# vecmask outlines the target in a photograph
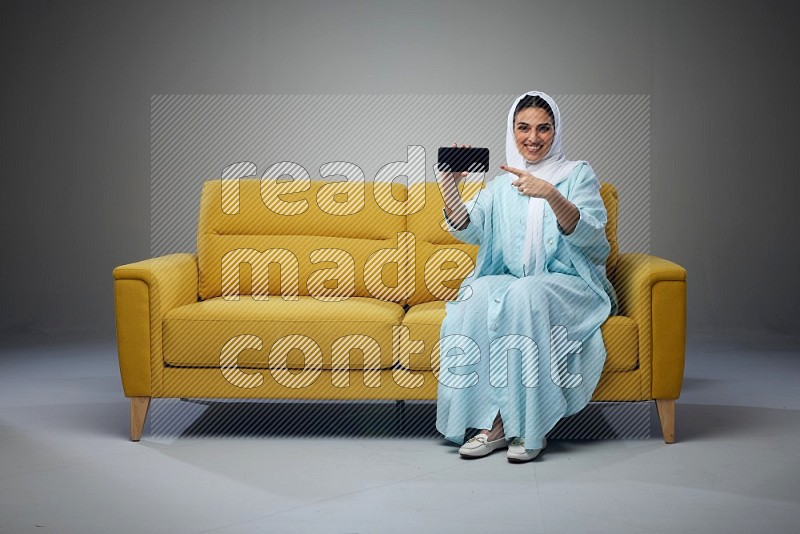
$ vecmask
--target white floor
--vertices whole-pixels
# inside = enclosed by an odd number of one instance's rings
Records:
[[[503,451],[478,460],[465,461],[433,431],[435,408],[431,403],[407,404],[403,429],[393,403],[295,404],[153,400],[141,442],[128,441],[128,403],[121,391],[114,342],[5,342],[0,349],[0,533],[214,532],[220,534],[258,532],[338,533],[447,532],[627,532],[776,533],[800,531],[800,401],[800,344],[796,338],[752,333],[690,335],[683,393],[676,407],[678,443],[666,446],[659,435],[654,407],[628,413],[627,419],[645,423],[617,429],[617,435],[630,439],[551,439],[541,458],[526,464],[508,464]]]

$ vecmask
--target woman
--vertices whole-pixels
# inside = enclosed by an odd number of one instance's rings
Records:
[[[564,159],[560,114],[556,103],[548,95],[534,90],[518,97],[508,112],[505,173],[497,177],[465,205],[460,198],[456,184],[467,174],[439,172],[438,176],[445,200],[445,219],[449,232],[462,242],[480,245],[474,271],[461,285],[458,300],[447,303],[440,338],[441,371],[439,376],[436,427],[447,439],[463,446],[458,451],[465,458],[481,457],[506,446],[509,462],[532,461],[546,445],[545,436],[561,418],[574,414],[588,405],[607,358],[600,327],[617,309],[616,295],[604,272],[610,248],[605,235],[606,213],[596,176],[588,162]],[[480,433],[464,443],[467,428],[481,429]]]

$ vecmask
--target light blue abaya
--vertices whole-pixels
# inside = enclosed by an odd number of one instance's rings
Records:
[[[580,411],[588,404],[599,380],[606,354],[600,327],[617,309],[616,295],[604,272],[610,248],[605,233],[606,213],[595,174],[588,163],[580,160],[556,188],[579,209],[581,216],[574,230],[568,235],[562,231],[550,206],[545,204],[542,231],[545,257],[544,268],[525,273],[522,247],[525,237],[528,196],[522,195],[510,184],[518,178],[510,172],[496,177],[467,205],[471,223],[459,232],[447,221],[449,232],[462,242],[479,245],[475,271],[461,283],[458,300],[447,303],[440,335],[440,364],[436,427],[448,440],[462,445],[467,428],[490,429],[499,410],[506,438],[524,437],[526,448],[540,448],[546,435],[560,419]]]

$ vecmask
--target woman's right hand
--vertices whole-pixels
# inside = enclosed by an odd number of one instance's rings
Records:
[[[446,172],[437,168],[437,178],[444,202],[446,215],[454,224],[459,230],[464,229],[469,223],[469,215],[458,191],[458,184],[463,178],[467,176],[468,172]],[[458,145],[454,142],[453,147],[462,147],[471,148],[471,145]]]

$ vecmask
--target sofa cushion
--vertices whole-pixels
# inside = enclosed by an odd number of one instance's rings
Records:
[[[312,236],[282,235],[223,235],[209,234],[204,237],[203,260],[199,262],[202,275],[200,282],[202,299],[236,295],[280,296],[299,295],[327,298],[365,297],[403,303],[412,289],[410,284],[414,282],[413,271],[407,264],[408,246],[401,246],[396,238],[383,240]]]
[[[639,336],[638,327],[635,321],[627,316],[609,316],[601,327],[601,331],[607,352],[606,361],[604,367],[604,372],[621,372],[630,371],[638,368],[638,360]]]
[[[365,349],[350,351],[350,369],[390,368],[392,361],[392,327],[401,324],[404,309],[398,304],[374,299],[354,297],[343,301],[325,302],[306,296],[300,296],[297,301],[285,301],[280,297],[271,297],[264,302],[243,295],[238,301],[230,301],[220,297],[175,308],[165,315],[163,323],[163,346],[164,362],[171,366],[219,367],[224,346],[239,336],[256,336],[263,342],[260,350],[246,349],[238,355],[238,366],[245,368],[278,368],[301,369],[306,366],[305,357],[300,347],[309,342],[299,336],[310,339],[322,351],[322,369],[347,368],[347,364],[337,360],[334,367],[333,351],[337,347],[340,356],[348,340]],[[285,336],[297,336],[285,339],[279,345],[274,343]]]
[[[423,340],[425,349],[419,353],[409,352],[409,362],[400,362],[400,355],[396,355],[399,364],[409,369],[416,370],[431,370],[432,351],[440,338],[441,324],[446,314],[444,302],[438,301],[424,303],[413,306],[408,309],[402,323],[408,329],[410,340]],[[438,359],[438,352],[434,358]]]
[[[612,184],[602,181],[600,191],[607,213],[606,236],[610,246],[610,252],[606,262],[606,272],[608,277],[613,276],[619,259],[618,229],[618,192]]]
[[[398,235],[406,230],[406,217],[404,213],[391,213],[385,200],[389,192],[396,202],[406,199],[406,189],[402,183],[384,184],[316,181],[296,182],[295,186],[308,187],[305,191],[282,193],[281,189],[291,187],[292,183],[280,182],[276,179],[242,179],[238,180],[212,180],[205,183],[202,191],[198,227],[199,294],[202,300],[222,296],[221,265],[226,254],[241,249],[253,249],[262,252],[268,248],[283,249],[297,257],[303,275],[315,268],[309,255],[311,250],[331,247],[346,250],[357,262],[357,269],[363,269],[366,256],[393,243],[397,247]],[[403,302],[403,291],[386,291],[380,298]],[[372,295],[357,292],[356,296],[368,297]],[[308,295],[305,283],[301,289]]]
[[[430,302],[411,307],[406,313],[402,324],[408,328],[411,340],[423,340],[425,349],[421,354],[410,354],[410,361],[406,366],[412,370],[431,370],[431,358],[437,361],[439,354],[431,354],[435,344],[439,341],[442,322],[446,315],[445,302]],[[601,328],[607,354],[603,372],[621,372],[633,370],[638,367],[638,328],[634,320],[624,316],[610,316]]]

